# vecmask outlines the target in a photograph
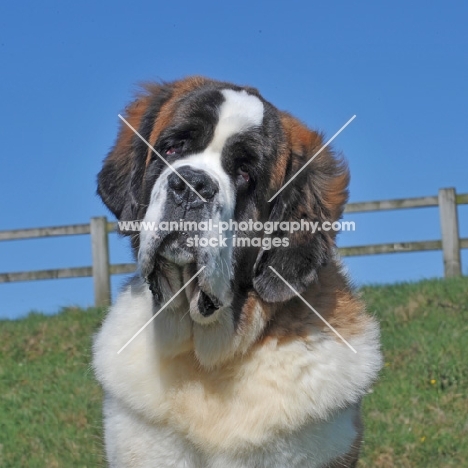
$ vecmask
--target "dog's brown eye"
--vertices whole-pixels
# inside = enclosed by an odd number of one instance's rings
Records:
[[[244,164],[243,164],[239,166],[237,170],[237,175],[240,176],[247,182],[250,180],[250,176],[248,172],[248,167]]]
[[[181,153],[185,143],[185,141],[181,141],[174,145],[172,145],[166,150],[165,154],[168,155],[178,154]]]

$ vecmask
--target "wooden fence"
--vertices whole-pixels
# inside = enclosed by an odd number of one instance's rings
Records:
[[[353,256],[408,252],[443,250],[444,270],[446,277],[461,275],[461,259],[460,250],[468,247],[468,238],[461,239],[459,234],[457,205],[468,204],[468,194],[457,195],[454,188],[439,189],[438,196],[424,197],[357,203],[351,203],[346,206],[345,213],[355,213],[428,207],[439,207],[440,220],[442,236],[441,240],[379,244],[350,247],[344,247],[339,249],[341,256]],[[105,306],[110,304],[111,299],[110,276],[114,274],[130,273],[135,271],[135,264],[131,263],[117,264],[111,264],[109,259],[108,234],[116,230],[116,223],[108,222],[106,217],[96,217],[91,219],[90,224],[84,224],[16,230],[0,231],[0,241],[7,241],[25,239],[75,235],[91,234],[92,266],[43,270],[20,272],[0,273],[0,283],[62,278],[93,277],[94,285],[95,302],[96,306]]]

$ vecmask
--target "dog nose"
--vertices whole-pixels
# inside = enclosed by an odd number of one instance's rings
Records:
[[[178,173],[172,172],[168,177],[168,188],[172,193],[177,203],[180,204],[185,201],[192,207],[203,203],[199,196],[195,193],[193,189],[207,201],[213,198],[218,191],[218,185],[207,173],[202,170],[193,168],[189,166],[183,166],[177,169]]]

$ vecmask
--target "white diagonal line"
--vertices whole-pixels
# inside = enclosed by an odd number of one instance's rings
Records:
[[[297,295],[298,299],[299,298],[303,301],[305,305],[309,307],[327,326],[346,344],[353,352],[357,354],[357,352],[342,336],[336,329],[332,326],[313,308],[295,289],[292,285],[290,285],[288,281],[282,276],[271,266],[268,267]]]
[[[313,160],[317,156],[341,133],[356,117],[356,115],[354,115],[325,143],[317,152],[316,152],[312,158],[308,160],[306,164],[303,165],[301,169],[296,172],[293,177],[278,190],[268,201],[269,203],[294,180]]]
[[[207,200],[201,196],[197,190],[185,179],[175,168],[162,157],[159,153],[140,133],[119,113],[118,116],[137,136],[157,155],[173,172],[177,174],[180,179],[206,204]]]
[[[171,299],[167,302],[141,327],[139,331],[135,333],[131,339],[116,353],[120,354],[149,324],[168,306],[186,287],[201,273],[206,266],[204,266],[194,275],[174,294]]]

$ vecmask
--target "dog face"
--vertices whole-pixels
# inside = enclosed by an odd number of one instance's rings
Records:
[[[348,170],[344,162],[327,149],[314,156],[324,144],[321,135],[308,129],[293,117],[276,109],[254,89],[197,77],[160,85],[150,84],[125,111],[125,119],[138,133],[122,122],[115,146],[107,157],[98,178],[98,192],[104,202],[120,221],[142,220],[156,225],[193,221],[195,227],[211,220],[212,230],[143,230],[132,234],[132,244],[141,276],[145,278],[157,304],[162,304],[173,296],[183,284],[203,267],[196,280],[186,288],[185,298],[189,306],[192,332],[200,347],[214,328],[226,351],[213,354],[225,357],[248,346],[260,333],[278,305],[290,300],[295,294],[269,267],[273,268],[300,294],[316,282],[318,271],[332,258],[336,232],[330,231],[301,231],[292,233],[278,230],[269,234],[235,229],[235,224],[243,221],[279,223],[285,221],[334,222],[341,216],[347,198]],[[247,247],[237,245],[231,240],[241,235],[245,237],[278,237],[288,242],[266,249],[253,245]],[[223,233],[224,242],[219,242],[219,224],[231,222],[233,226]],[[300,170],[295,179],[270,202],[271,197]],[[201,241],[197,244],[188,241],[195,236]],[[311,163],[301,170],[312,157]]]

